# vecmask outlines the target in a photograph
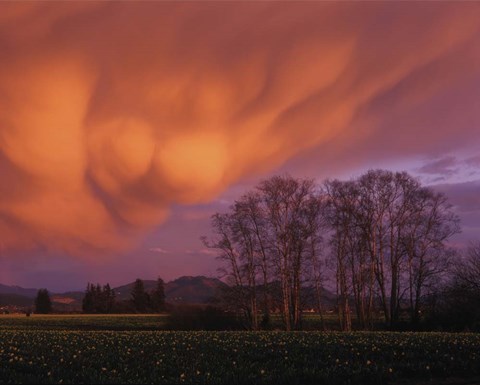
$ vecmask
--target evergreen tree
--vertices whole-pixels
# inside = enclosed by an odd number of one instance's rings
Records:
[[[104,302],[102,288],[98,282],[97,284],[94,288],[94,312],[97,313],[103,313],[104,307]]]
[[[50,295],[47,289],[40,289],[37,294],[36,298],[35,299],[35,313],[42,314],[47,314],[52,312],[52,305],[50,297]]]
[[[157,280],[157,285],[155,289],[152,293],[151,295],[152,309],[154,312],[161,312],[165,311],[165,298],[164,281],[159,277]]]
[[[82,309],[84,313],[97,313],[99,314],[112,313],[115,302],[115,294],[113,290],[108,283],[101,288],[100,284],[94,285],[89,283],[82,302]]]
[[[105,313],[111,313],[113,310],[114,305],[115,301],[115,293],[114,291],[110,286],[108,282],[103,288],[103,291],[104,309],[103,309]]]
[[[150,306],[150,297],[145,290],[143,281],[140,279],[136,279],[134,286],[131,293],[133,308],[139,313],[144,313],[148,311]]]
[[[94,287],[93,284],[88,283],[87,285],[87,289],[85,293],[85,295],[82,301],[82,311],[85,313],[94,313],[95,305],[94,291]]]

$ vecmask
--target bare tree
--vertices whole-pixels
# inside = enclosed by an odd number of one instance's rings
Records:
[[[417,322],[423,295],[427,293],[432,283],[448,266],[449,254],[446,243],[451,236],[459,231],[458,217],[453,213],[446,197],[420,185],[418,181],[403,171],[395,173],[383,170],[372,170],[350,182],[327,181],[325,185],[330,209],[327,216],[332,233],[332,243],[337,262],[337,284],[339,299],[339,310],[343,329],[349,329],[349,296],[353,297],[358,321],[362,328],[371,327],[374,298],[378,296],[387,325],[393,328],[399,320],[402,308],[408,294],[412,322]]]
[[[263,283],[263,313],[264,327],[269,318],[268,289],[269,266],[267,254],[266,237],[266,231],[264,221],[264,212],[261,206],[261,201],[256,193],[248,193],[243,196],[232,205],[228,214],[215,214],[212,218],[212,225],[215,236],[213,242],[203,238],[204,245],[219,250],[218,259],[223,262],[220,272],[229,284],[224,296],[228,303],[236,308],[240,308],[247,322],[247,327],[254,330],[259,329],[258,308],[258,290],[259,282]]]
[[[267,223],[269,224],[268,239],[268,247],[275,275],[281,284],[282,300],[281,312],[286,330],[295,330],[301,328],[301,299],[302,275],[311,246],[312,237],[316,236],[315,229],[310,227],[305,214],[308,210],[309,205],[315,197],[315,185],[313,180],[301,180],[286,176],[276,176],[264,181],[257,187],[261,194],[265,206]]]
[[[354,236],[354,229],[355,223],[354,219],[356,194],[354,192],[355,183],[351,182],[342,182],[335,180],[325,182],[325,189],[327,196],[325,213],[327,222],[333,231],[330,243],[336,266],[336,279],[337,303],[340,325],[343,331],[351,330],[351,312],[349,300],[350,296],[350,281],[348,266],[348,253],[352,254],[351,244]]]
[[[324,279],[323,242],[323,234],[327,226],[325,219],[326,204],[323,191],[318,193],[320,194],[312,196],[306,206],[305,215],[306,225],[310,230],[311,233],[308,242],[306,278],[307,282],[309,282],[309,286],[313,288],[316,305],[316,309],[320,317],[322,330],[325,330],[325,324],[323,314],[323,308],[322,304]]]
[[[454,269],[454,276],[455,284],[463,287],[471,291],[476,292],[480,297],[480,241],[472,241],[470,244],[464,255],[463,259],[456,263]]]
[[[256,329],[256,324],[255,301],[252,297],[248,286],[249,278],[248,268],[242,265],[242,250],[243,244],[239,243],[239,226],[238,221],[232,213],[226,214],[218,214],[212,215],[212,225],[214,236],[214,240],[209,240],[205,237],[201,238],[206,247],[216,249],[219,253],[217,258],[222,262],[219,272],[222,278],[226,279],[228,286],[223,293],[224,305],[228,306],[234,305],[232,310],[241,312],[246,324],[246,328]]]
[[[318,283],[321,276],[319,260],[319,245],[321,241],[320,228],[320,210],[318,194],[314,181],[296,179],[289,176],[276,176],[260,183],[255,190],[247,193],[234,202],[228,214],[216,214],[211,220],[216,239],[212,241],[204,240],[205,244],[220,251],[219,257],[224,263],[222,267],[224,275],[243,298],[237,300],[237,305],[241,304],[253,330],[259,327],[258,317],[259,285],[264,290],[261,301],[263,310],[263,325],[268,322],[270,310],[269,301],[270,287],[278,282],[281,289],[281,304],[280,308],[286,330],[296,330],[301,328],[302,304],[302,289],[307,282],[310,271],[307,266],[314,262],[315,276]],[[317,293],[321,294],[318,286]]]
[[[249,233],[247,237],[251,246],[252,257],[251,264],[251,271],[255,276],[259,275],[259,279],[262,285],[262,308],[263,312],[262,323],[262,327],[267,327],[270,322],[269,289],[270,269],[268,254],[268,226],[265,216],[265,210],[262,204],[262,198],[258,191],[250,191],[243,195],[239,200],[235,202],[235,213],[240,214],[245,224],[245,228]],[[253,275],[251,279],[256,279]]]
[[[403,235],[403,240],[408,263],[407,268],[409,301],[412,324],[417,324],[420,320],[421,306],[424,295],[428,295],[438,282],[443,274],[447,272],[454,254],[447,246],[445,242],[453,235],[460,231],[458,216],[453,213],[446,197],[442,194],[434,192],[430,189],[420,187],[412,197],[411,201],[412,209],[408,227]]]
[[[453,264],[453,273],[448,283],[444,285],[443,290],[437,291],[431,296],[433,300],[431,304],[430,315],[429,319],[431,326],[453,331],[480,331],[480,241],[471,242],[466,251],[458,253],[458,257]]]
[[[268,319],[275,294],[272,288],[279,287],[279,307],[286,330],[297,330],[301,328],[306,287],[315,294],[318,311],[322,314],[323,235],[329,234],[330,254],[334,262],[338,309],[340,325],[343,330],[351,330],[353,313],[361,329],[372,329],[375,316],[375,306],[379,304],[387,326],[394,328],[399,321],[402,312],[409,310],[412,323],[418,323],[424,299],[435,289],[434,285],[449,266],[451,255],[447,243],[450,237],[459,231],[459,221],[445,196],[425,187],[407,173],[372,169],[355,180],[344,182],[336,180],[326,181],[322,191],[312,180],[295,178],[288,176],[275,176],[260,183],[253,191],[249,191],[234,202],[227,214],[215,214],[211,220],[215,238],[212,242],[204,239],[206,245],[218,250],[224,276],[230,284],[228,291],[229,303],[243,312],[249,328],[256,329]],[[259,323],[259,314],[263,310],[263,320]]]

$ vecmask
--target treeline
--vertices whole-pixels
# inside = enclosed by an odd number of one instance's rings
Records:
[[[270,314],[275,310],[281,313],[285,330],[298,330],[302,328],[302,314],[305,307],[307,293],[314,293],[316,309],[322,316],[322,288],[328,286],[335,289],[337,296],[337,310],[342,330],[351,330],[353,314],[360,329],[372,329],[381,314],[386,327],[392,329],[408,319],[415,326],[430,307],[432,299],[444,290],[442,286],[451,273],[456,252],[448,247],[448,240],[460,230],[459,221],[446,196],[420,184],[418,180],[406,173],[381,170],[372,170],[351,181],[329,180],[320,185],[309,179],[299,179],[288,176],[275,176],[262,182],[235,201],[227,213],[217,213],[212,217],[213,239],[203,238],[205,245],[218,251],[218,258],[222,261],[221,274],[230,283],[222,298],[223,305],[241,315],[248,329],[268,328]]]
[[[150,292],[146,292],[142,279],[136,279],[130,294],[130,299],[126,300],[117,300],[115,292],[108,283],[102,287],[100,284],[95,285],[88,283],[85,295],[82,301],[82,311],[87,314],[130,313],[157,313],[164,312],[166,309],[164,285],[164,281],[158,277],[155,289]]]
[[[96,313],[112,313],[114,309],[115,301],[115,292],[111,288],[108,282],[105,286],[101,287],[100,284],[95,285],[88,283],[85,295],[82,301],[82,311],[89,314]]]

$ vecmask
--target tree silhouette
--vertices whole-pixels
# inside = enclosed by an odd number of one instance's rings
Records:
[[[164,281],[159,277],[157,280],[157,285],[155,289],[152,293],[151,295],[152,309],[154,312],[161,312],[165,311],[165,298]]]
[[[446,275],[453,255],[447,241],[460,230],[458,217],[444,195],[426,187],[408,173],[383,170],[371,170],[356,179],[348,181],[328,180],[321,186],[309,179],[298,179],[288,176],[274,176],[264,181],[235,201],[227,213],[217,213],[212,216],[212,239],[202,238],[205,246],[216,250],[218,258],[222,263],[220,272],[229,285],[220,296],[224,307],[243,316],[246,327],[254,330],[260,327],[259,314],[262,310],[267,321],[271,307],[280,310],[286,330],[297,330],[302,328],[302,314],[310,292],[315,292],[317,309],[321,312],[322,278],[326,272],[333,272],[337,291],[337,307],[341,329],[347,331],[352,327],[351,313],[355,311],[360,328],[369,329],[373,327],[376,311],[382,310],[387,328],[399,328],[404,321],[402,317],[407,307],[412,325],[418,325],[430,299]],[[466,271],[474,271],[472,266]]]
[[[84,313],[94,313],[95,303],[93,284],[88,283],[87,285],[87,289],[85,293],[85,295],[82,301],[82,309]]]
[[[325,218],[332,235],[332,264],[336,265],[337,286],[339,293],[339,313],[343,330],[348,330],[351,326],[350,314],[353,303],[361,328],[371,327],[373,322],[375,297],[378,297],[387,327],[394,328],[400,324],[403,304],[408,303],[411,321],[415,325],[419,323],[425,300],[429,298],[449,266],[452,254],[447,245],[448,238],[459,232],[459,220],[445,196],[421,185],[419,181],[405,172],[393,172],[385,170],[371,170],[354,180],[343,182],[337,180],[327,181],[324,185]]]
[[[42,314],[47,314],[52,312],[52,305],[50,297],[50,295],[47,289],[40,289],[37,294],[36,298],[35,299],[35,313]]]
[[[319,226],[320,221],[319,198],[313,179],[297,179],[287,175],[273,177],[260,183],[256,188],[240,197],[230,208],[230,212],[222,214],[217,213],[212,217],[213,239],[202,238],[205,245],[218,251],[218,258],[224,263],[220,271],[230,285],[222,293],[222,298],[229,309],[241,313],[247,328],[257,330],[261,322],[263,327],[269,327],[269,296],[279,298],[281,303],[277,305],[287,331],[300,329],[302,321],[302,285],[307,281],[312,281],[307,272],[319,280],[320,272],[315,268],[319,265],[321,237]],[[279,296],[275,295],[271,290],[276,283],[280,290]],[[259,311],[263,312],[262,320],[259,320]]]
[[[112,313],[115,303],[115,294],[113,290],[108,283],[101,288],[100,284],[94,285],[89,283],[82,302],[82,309],[84,313]]]
[[[104,308],[103,309],[105,313],[112,313],[115,302],[115,293],[114,291],[110,286],[108,282],[103,288],[102,294],[103,304]]]
[[[143,281],[140,279],[136,279],[131,294],[132,299],[132,303],[136,312],[140,313],[144,313],[148,311],[150,306],[150,297],[145,290]]]

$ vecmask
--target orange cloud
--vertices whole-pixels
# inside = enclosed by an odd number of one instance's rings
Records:
[[[451,61],[453,53],[465,46],[473,57],[479,58],[478,31],[479,5],[474,3],[450,4],[236,3],[4,3],[0,4],[0,169],[3,181],[0,190],[0,238],[5,249],[29,248],[37,245],[82,256],[92,250],[117,251],[131,247],[141,235],[166,218],[172,203],[196,203],[208,201],[245,176],[270,171],[298,153],[340,137],[358,122],[357,116],[382,94],[430,63]],[[436,86],[416,89],[413,97],[400,102],[410,108],[444,89],[443,77],[432,79]],[[377,117],[370,115],[365,130],[352,135],[369,136]]]

